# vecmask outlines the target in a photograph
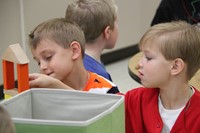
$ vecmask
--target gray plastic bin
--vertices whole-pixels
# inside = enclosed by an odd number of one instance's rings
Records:
[[[70,91],[58,89],[30,89],[10,99],[1,102],[10,114],[15,124],[18,133],[125,133],[124,108],[124,97],[112,94],[97,94],[86,92],[74,91]]]

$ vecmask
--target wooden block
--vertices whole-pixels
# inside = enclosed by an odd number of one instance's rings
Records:
[[[18,94],[18,92],[17,88],[15,88],[8,90],[4,90],[5,98],[6,99],[14,96]]]
[[[2,62],[3,64],[3,79],[4,89],[11,89],[15,88],[14,77],[14,64],[11,62],[3,60]]]
[[[29,89],[29,81],[28,68],[28,64],[17,64],[17,68],[18,78],[18,91],[19,93],[24,91],[28,89]]]
[[[9,46],[6,50],[4,54],[2,55],[2,59],[8,61],[13,62],[19,64],[25,64],[29,63],[29,59],[27,57],[25,53],[19,44],[18,43],[16,44],[9,45]]]
[[[18,91],[19,93],[25,90],[29,89],[29,83],[28,70],[28,66],[29,60],[25,53],[21,47],[19,43],[10,45],[9,46],[4,53],[2,57],[3,61],[3,71],[4,85],[4,89],[11,89],[15,88],[14,75],[14,63],[18,64],[17,65],[18,83]]]

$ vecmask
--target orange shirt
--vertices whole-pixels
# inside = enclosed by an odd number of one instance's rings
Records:
[[[96,93],[100,93],[104,94],[109,93],[119,93],[119,91],[116,85],[110,81],[105,78],[101,76],[96,74],[97,73],[89,72],[89,78],[87,84],[83,90],[83,91],[87,91]]]

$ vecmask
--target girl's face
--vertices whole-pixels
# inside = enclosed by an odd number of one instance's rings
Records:
[[[148,88],[160,88],[168,82],[170,74],[171,65],[170,61],[167,61],[158,49],[159,48],[151,47],[146,47],[142,49],[143,55],[143,56],[139,62],[138,64],[139,68],[138,73],[139,71],[139,75],[138,75],[141,80],[142,85]]]
[[[59,45],[56,43],[47,39],[46,40],[42,40],[38,45],[36,49],[32,49],[32,53],[33,57],[37,62],[40,69],[40,73],[45,74],[58,79],[62,81],[66,79],[71,71],[73,67],[73,61],[71,57],[72,55],[70,48],[64,48]]]

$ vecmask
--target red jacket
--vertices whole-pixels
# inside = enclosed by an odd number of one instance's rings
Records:
[[[161,117],[159,113],[158,104],[158,98],[159,90],[157,89],[137,88],[139,89],[135,89],[128,91],[125,95],[125,103],[126,133],[159,133],[162,131],[163,123]],[[171,133],[200,133],[200,92],[195,89],[195,92],[190,99],[178,117],[173,127],[172,128]]]

